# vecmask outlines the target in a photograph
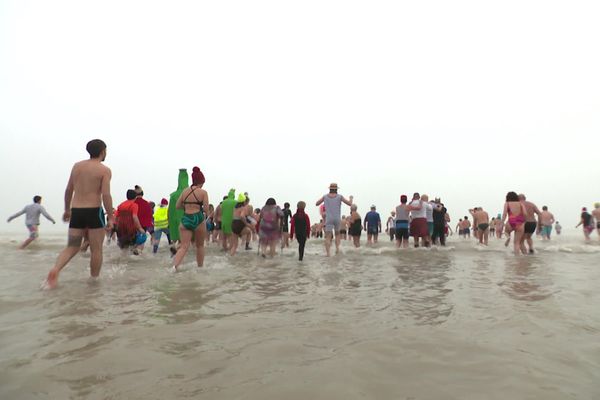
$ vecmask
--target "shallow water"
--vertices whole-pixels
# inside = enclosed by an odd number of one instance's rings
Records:
[[[342,256],[324,258],[322,241],[309,242],[304,263],[297,262],[295,247],[272,259],[258,258],[255,251],[242,253],[232,259],[211,246],[204,269],[196,269],[193,254],[188,255],[183,273],[173,274],[167,270],[170,258],[165,245],[157,255],[125,256],[113,246],[107,246],[100,281],[89,281],[88,256],[79,256],[62,272],[57,290],[41,291],[39,286],[66,240],[63,236],[45,235],[27,251],[16,251],[17,241],[0,235],[0,348],[0,399],[166,399],[170,398],[251,399],[588,399],[600,398],[600,245],[586,245],[579,236],[557,238],[552,244],[537,242],[537,255],[516,257],[497,240],[488,248],[477,247],[473,241],[452,239],[446,249],[397,250],[385,241],[376,248],[353,249],[345,242]]]

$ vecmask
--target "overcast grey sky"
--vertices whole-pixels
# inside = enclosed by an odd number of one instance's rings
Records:
[[[118,205],[127,188],[139,183],[149,199],[158,201],[174,190],[179,167],[200,166],[207,177],[206,187],[213,203],[231,187],[250,192],[256,207],[272,195],[278,202],[307,200],[313,217],[318,214],[312,205],[334,180],[346,196],[353,194],[363,214],[373,202],[384,216],[397,204],[400,194],[416,191],[442,197],[455,221],[471,206],[479,205],[498,213],[508,190],[523,192],[540,206],[546,203],[564,225],[576,224],[580,207],[600,200],[600,100],[599,1],[309,1],[297,2],[275,1],[19,1],[0,1],[0,165],[4,174],[0,230],[22,228],[20,220],[7,225],[5,218],[31,201],[33,194],[41,194],[50,213],[60,219],[65,186],[72,163],[86,157],[85,142],[97,137],[108,143],[107,165],[113,170],[113,197]]]

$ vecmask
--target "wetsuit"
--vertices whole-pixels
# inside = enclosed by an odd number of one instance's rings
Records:
[[[432,241],[435,243],[438,238],[441,246],[445,246],[445,224],[446,226],[445,215],[448,210],[444,207],[440,209],[433,209],[433,226]]]
[[[297,210],[296,214],[292,215],[291,222],[290,235],[293,239],[294,233],[296,236],[296,238],[299,244],[299,260],[302,261],[303,260],[305,245],[307,239],[310,235],[310,220],[307,214],[302,210]]]

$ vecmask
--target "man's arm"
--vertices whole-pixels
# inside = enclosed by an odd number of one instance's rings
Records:
[[[65,191],[64,199],[64,203],[65,207],[64,206],[63,221],[67,222],[70,220],[71,212],[71,203],[73,195],[74,190],[73,177],[75,167],[73,167]]]
[[[102,181],[101,191],[102,197],[102,202],[107,214],[108,224],[110,228],[114,222],[114,213],[112,197],[110,191],[110,182],[112,175],[111,170],[107,168],[107,173],[103,176]]]
[[[14,214],[7,219],[7,222],[9,222],[18,217],[26,213],[26,208],[22,208],[24,209],[20,211],[15,214]]]
[[[352,206],[353,204],[353,196],[350,196],[348,200],[346,199],[342,196],[342,202],[349,206]]]
[[[320,206],[324,201],[324,197],[322,197],[316,202],[316,206]]]
[[[54,224],[56,223],[54,219],[49,215],[43,206],[42,206],[40,210],[41,210],[42,215],[45,215],[43,216]]]

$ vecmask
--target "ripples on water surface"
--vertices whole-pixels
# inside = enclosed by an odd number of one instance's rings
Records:
[[[63,271],[57,291],[39,291],[39,286],[65,241],[63,237],[45,236],[30,249],[20,253],[6,236],[1,237],[0,275],[0,399],[167,399],[171,398],[256,399],[600,399],[600,246],[583,244],[577,237],[547,244],[538,242],[539,254],[516,258],[497,241],[487,249],[477,248],[472,241],[455,241],[445,250],[396,250],[387,243],[357,251],[344,244],[344,256],[325,259],[321,241],[310,243],[304,263],[297,262],[294,248],[271,260],[258,258],[253,250],[232,259],[210,247],[204,269],[197,270],[189,254],[183,273],[169,274],[166,247],[158,255],[124,256],[112,246],[107,248],[100,282],[88,281],[88,257],[78,257]]]

